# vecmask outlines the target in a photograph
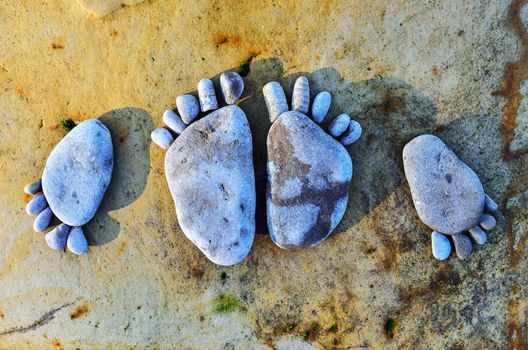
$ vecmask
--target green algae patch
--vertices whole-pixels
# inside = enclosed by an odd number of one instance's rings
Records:
[[[239,74],[243,77],[247,76],[249,74],[250,70],[250,66],[253,60],[257,55],[256,53],[252,53],[247,59],[241,63],[238,70],[238,74]]]
[[[237,296],[231,293],[218,293],[213,300],[214,306],[213,304],[212,313],[216,315],[224,314],[228,314],[236,311],[243,310],[237,297]]]
[[[395,320],[391,318],[392,319],[388,319],[385,324],[385,330],[388,337],[392,339],[393,338],[394,338],[396,327],[396,322]]]
[[[60,119],[59,125],[61,128],[68,132],[72,130],[78,124],[72,119],[62,119],[61,121]]]

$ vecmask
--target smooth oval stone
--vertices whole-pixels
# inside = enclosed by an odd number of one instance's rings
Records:
[[[163,115],[163,120],[164,124],[177,134],[181,134],[183,131],[187,126],[186,125],[183,121],[174,111],[170,110],[166,110]]]
[[[32,183],[25,186],[24,188],[24,192],[31,195],[34,195],[42,191],[41,179],[38,179]]]
[[[67,246],[70,251],[75,254],[84,254],[88,252],[88,246],[87,241],[81,228],[82,227],[72,227],[67,238]]]
[[[44,194],[40,193],[27,203],[26,208],[26,212],[30,215],[35,216],[37,215],[45,209],[48,205],[48,203]]]
[[[494,200],[486,194],[485,197],[485,209],[491,212],[495,212],[498,208],[498,206]]]
[[[221,74],[220,79],[221,90],[225,101],[228,104],[234,104],[241,96],[243,92],[244,88],[244,84],[243,80],[239,74],[235,72],[226,72]]]
[[[268,112],[270,117],[270,121],[273,122],[284,112],[288,111],[288,106],[284,92],[283,88],[278,82],[272,81],[263,86],[263,93]]]
[[[467,258],[471,255],[472,251],[472,245],[471,241],[467,235],[463,234],[454,234],[452,236],[455,247],[455,250],[458,257],[463,260]]]
[[[309,83],[307,78],[304,76],[300,76],[296,81],[294,85],[292,100],[292,110],[297,111],[306,115],[309,111],[310,97]]]
[[[490,215],[486,214],[484,214],[481,219],[480,226],[484,229],[488,231],[492,230],[496,225],[496,221],[494,217]]]
[[[484,208],[484,193],[482,185],[477,175],[448,148],[438,137],[431,135],[421,135],[412,140],[403,148],[403,161],[406,177],[410,187],[413,201],[420,219],[433,230],[446,234],[456,234],[467,230],[479,224]]]
[[[176,103],[177,107],[181,117],[185,124],[189,124],[193,122],[196,118],[200,112],[200,108],[198,100],[195,96],[188,94],[184,95],[177,96]]]
[[[93,218],[99,206],[111,179],[113,167],[113,149],[111,135],[107,128],[98,119],[89,119],[79,124],[62,139],[53,150],[48,158],[42,178],[43,191],[51,209],[56,217],[61,221],[71,226],[80,226],[85,224]]]
[[[335,118],[330,124],[328,128],[329,132],[332,136],[337,137],[344,133],[347,129],[350,123],[350,117],[346,114],[341,114]]]
[[[355,120],[351,120],[345,133],[341,138],[340,141],[343,145],[349,145],[357,141],[360,137],[362,133],[362,128],[360,124],[356,121]]]
[[[163,128],[158,128],[153,131],[152,130],[151,137],[152,141],[158,145],[160,147],[164,149],[168,149],[174,141],[174,137],[172,135],[167,129]]]
[[[179,224],[186,236],[213,262],[220,265],[232,265],[238,263],[248,254],[253,241],[255,230],[255,204],[256,200],[252,152],[252,138],[247,119],[243,111],[238,106],[226,106],[190,125],[175,141],[166,153],[165,170],[170,191],[174,200]]]
[[[352,175],[352,162],[348,153],[342,145],[325,132],[309,118],[302,113],[291,111],[283,114],[273,123],[267,138],[268,164],[267,209],[268,227],[271,238],[279,247],[287,249],[296,249],[308,247],[318,244],[328,237],[340,221],[346,211],[350,183]],[[320,156],[322,149],[326,156]]]
[[[322,91],[315,96],[312,106],[311,113],[312,119],[317,123],[321,123],[324,119],[329,109],[331,102],[331,97],[330,93],[326,91]]]
[[[65,224],[61,224],[51,231],[45,235],[45,240],[48,246],[53,249],[58,250],[64,249],[65,245],[66,246],[68,234],[69,234],[71,227]]]
[[[431,235],[432,252],[434,257],[439,260],[445,260],[450,256],[451,252],[451,244],[448,238],[444,235],[439,232],[433,231]]]
[[[485,232],[477,226],[474,227],[469,229],[468,231],[470,234],[470,235],[474,242],[480,245],[485,244],[487,240],[487,237]]]
[[[51,221],[53,214],[50,208],[46,207],[40,214],[39,213],[35,220],[33,226],[34,231],[37,232],[43,232],[49,225]]]
[[[218,103],[216,97],[214,86],[210,79],[203,79],[199,81],[197,88],[201,110],[202,112],[206,112],[210,110],[217,109],[218,107]]]

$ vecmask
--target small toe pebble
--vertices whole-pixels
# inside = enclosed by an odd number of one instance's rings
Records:
[[[487,239],[486,233],[481,229],[477,226],[476,227],[470,228],[468,231],[471,237],[475,243],[481,245],[486,243]]]
[[[70,251],[75,254],[84,254],[88,252],[88,245],[85,237],[81,227],[73,227],[70,232],[67,239],[67,246]]]
[[[472,243],[468,236],[464,234],[456,234],[452,236],[455,246],[455,250],[458,257],[463,260],[467,258],[471,255],[472,251]]]
[[[193,122],[199,114],[200,110],[200,106],[198,100],[195,96],[188,94],[184,95],[177,96],[176,102],[177,108],[179,112],[181,117],[185,124],[189,124]]]
[[[241,96],[243,92],[244,88],[244,84],[243,80],[239,74],[234,72],[226,72],[221,74],[220,79],[221,90],[225,101],[228,104],[234,104]]]
[[[356,121],[355,120],[351,120],[349,124],[347,129],[342,137],[341,137],[340,141],[344,146],[349,145],[357,141],[360,137],[362,133],[362,129],[360,124]]]
[[[174,111],[170,110],[166,110],[163,115],[163,121],[167,127],[168,127],[173,131],[178,134],[180,134],[185,130],[186,126],[186,125],[180,117]]]
[[[331,102],[331,97],[330,92],[324,91],[319,93],[318,93],[314,99],[312,106],[311,112],[312,118],[316,123],[321,123],[324,119],[329,109]]]
[[[24,188],[24,192],[31,195],[34,195],[42,191],[42,184],[41,179],[39,179],[34,182],[25,186]]]
[[[198,84],[197,89],[198,91],[200,107],[202,112],[206,112],[210,110],[217,109],[218,107],[218,100],[217,102],[214,86],[210,79],[202,79]]]
[[[488,231],[492,230],[496,225],[496,221],[494,217],[490,215],[486,214],[484,214],[481,220],[480,226],[484,229]]]
[[[160,147],[164,149],[168,149],[170,147],[174,140],[174,138],[169,131],[163,128],[159,128],[154,130],[151,134],[151,138],[154,143],[155,143]]]
[[[39,213],[34,222],[33,228],[35,232],[43,232],[49,225],[51,221],[53,214],[50,208],[46,207],[41,213]]]
[[[348,129],[350,122],[350,117],[346,114],[341,114],[335,118],[330,124],[328,128],[330,134],[335,137],[339,137],[341,135]]]
[[[58,250],[64,249],[65,245],[66,246],[68,234],[69,234],[71,227],[65,224],[61,224],[51,231],[45,235],[45,239],[48,246],[53,249]]]
[[[45,209],[48,205],[47,201],[43,193],[40,193],[29,202],[28,202],[26,206],[26,210],[29,215],[35,216],[37,215]]]
[[[444,235],[439,232],[433,231],[431,235],[432,252],[434,257],[439,260],[445,260],[450,256],[451,252],[451,244],[448,238]]]

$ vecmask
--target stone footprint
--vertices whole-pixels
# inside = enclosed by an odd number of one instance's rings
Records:
[[[405,174],[410,187],[413,201],[420,219],[433,230],[431,237],[433,256],[439,260],[446,260],[451,254],[451,245],[448,236],[452,238],[457,256],[461,259],[467,259],[472,254],[472,241],[480,245],[485,243],[487,239],[486,232],[492,230],[496,223],[494,217],[485,212],[495,212],[499,206],[484,191],[480,180],[473,170],[462,161],[455,154],[442,140],[435,136],[426,134],[417,137],[410,141],[403,149],[403,161]]]
[[[270,82],[264,86],[263,91],[270,118],[273,123],[267,137],[268,167],[266,206],[268,227],[271,238],[279,247],[286,249],[301,249],[319,244],[329,236],[343,217],[347,206],[350,183],[353,171],[351,158],[343,145],[349,145],[358,140],[361,134],[361,126],[345,114],[338,115],[329,126],[327,134],[318,124],[323,121],[330,107],[331,95],[325,91],[316,95],[310,109],[310,92],[308,79],[302,75],[295,81],[291,110],[289,110],[284,91],[278,82]],[[310,110],[311,119],[307,116]]]
[[[112,140],[109,130],[98,119],[89,119],[79,124],[62,139],[52,151],[49,156],[41,179],[25,187],[23,191],[35,197],[26,205],[27,214],[36,216],[33,227],[36,232],[42,232],[50,225],[53,215],[63,223],[45,235],[45,239],[49,247],[55,249],[63,249],[66,245],[70,251],[76,254],[83,254],[88,252],[88,246],[82,227],[93,218],[101,202],[111,180],[114,162]]]
[[[235,72],[225,72],[220,77],[221,91],[227,106],[219,108],[212,80],[202,79],[198,84],[199,99],[189,94],[177,97],[176,102],[179,115],[172,110],[164,111],[163,120],[167,127],[154,130],[151,135],[152,140],[159,146],[167,150],[165,157],[165,172],[170,191],[174,201],[179,225],[184,233],[204,254],[209,260],[219,265],[233,265],[244,259],[252,245],[255,232],[255,212],[256,200],[252,148],[252,137],[247,118],[242,110],[234,104],[242,95],[244,84],[242,78]],[[206,115],[199,119],[201,113]]]

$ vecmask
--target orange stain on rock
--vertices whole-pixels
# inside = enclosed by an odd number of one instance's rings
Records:
[[[83,305],[78,307],[70,314],[70,318],[73,320],[78,319],[86,315],[88,312],[89,311],[87,306]]]
[[[218,47],[222,45],[231,45],[236,47],[240,46],[243,40],[241,36],[237,34],[225,33],[221,33],[213,36],[213,42],[215,43],[216,47]]]

